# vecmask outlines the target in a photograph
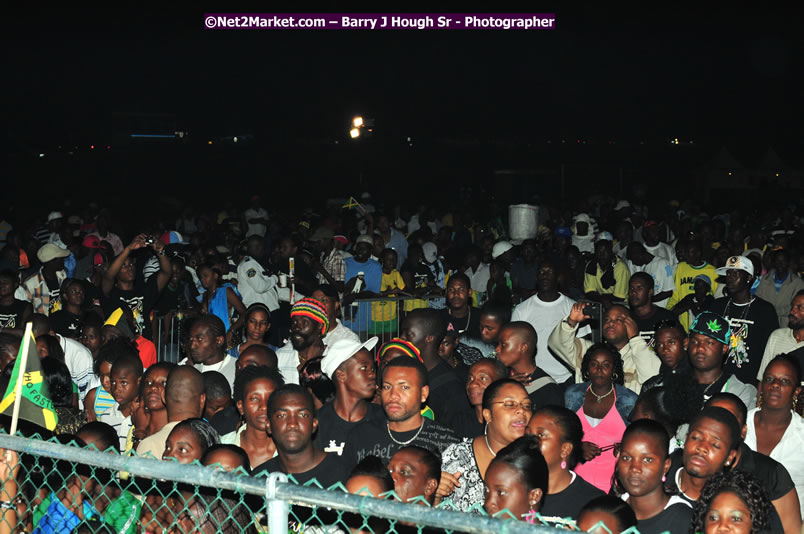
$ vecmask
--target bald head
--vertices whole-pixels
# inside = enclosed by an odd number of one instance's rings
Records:
[[[191,366],[183,365],[170,370],[164,392],[164,399],[169,422],[201,417],[206,399],[204,391],[204,382],[202,373]]]

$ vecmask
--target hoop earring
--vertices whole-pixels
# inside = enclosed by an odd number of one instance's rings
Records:
[[[615,382],[619,379],[619,374],[615,372],[615,373],[612,374],[612,381]]]
[[[797,412],[797,410],[798,396],[794,396],[792,404],[792,408],[794,412]]]

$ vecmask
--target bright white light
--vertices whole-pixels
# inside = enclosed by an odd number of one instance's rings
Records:
[[[45,154],[44,153],[40,153],[39,156],[41,158],[45,157]],[[778,177],[778,174],[777,175]]]
[[[236,137],[237,136],[233,137],[233,142],[236,143],[238,142],[238,138]]]
[[[350,130],[350,137],[354,139],[359,137],[360,136],[360,132],[359,128],[356,127]]]
[[[353,119],[353,127],[355,128],[359,128],[364,125],[364,122],[362,116],[358,116]]]

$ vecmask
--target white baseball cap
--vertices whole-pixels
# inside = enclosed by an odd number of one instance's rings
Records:
[[[376,345],[379,338],[375,336],[362,343],[349,339],[342,339],[337,341],[328,347],[321,362],[321,370],[330,380],[334,380],[334,373],[341,364],[349,359],[362,349],[371,351]]]
[[[737,270],[742,270],[748,273],[752,276],[754,275],[754,267],[752,261],[748,258],[744,256],[733,256],[728,258],[725,266],[715,270],[717,275],[726,275],[728,270],[736,269]]]

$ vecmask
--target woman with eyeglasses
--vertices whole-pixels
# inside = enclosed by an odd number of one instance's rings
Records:
[[[581,365],[581,372],[585,382],[570,386],[565,393],[565,406],[577,414],[582,424],[585,440],[583,446],[583,457],[586,462],[577,468],[577,473],[590,483],[605,492],[610,489],[612,476],[616,462],[613,450],[620,441],[629,421],[628,417],[633,409],[638,396],[623,385],[623,362],[619,352],[613,345],[603,342],[591,346],[584,355]]]
[[[442,455],[442,472],[454,474],[458,479],[457,484],[443,476],[437,492],[437,497],[450,500],[459,511],[479,513],[484,501],[484,489],[483,482],[487,468],[500,450],[524,435],[532,414],[532,405],[526,390],[520,383],[512,379],[505,378],[494,382],[483,392],[482,412],[486,425],[485,433],[470,440],[466,439],[462,442],[449,446]]]
[[[749,411],[746,420],[747,432],[744,440],[746,445],[756,451],[771,457],[786,467],[795,485],[801,501],[804,490],[804,456],[801,451],[804,447],[804,419],[796,413],[796,406],[801,387],[801,368],[798,360],[785,353],[774,358],[765,369],[761,383],[757,407]]]

